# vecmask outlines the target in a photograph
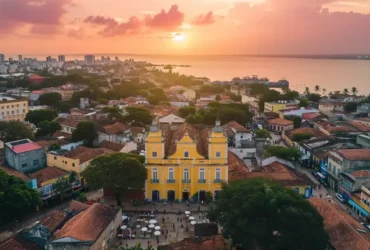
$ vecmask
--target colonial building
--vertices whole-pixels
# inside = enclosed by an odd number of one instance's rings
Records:
[[[213,197],[217,197],[217,192],[221,190],[221,181],[228,182],[228,150],[227,139],[218,121],[213,129],[205,128],[201,128],[188,124],[183,124],[175,130],[171,130],[170,126],[160,130],[155,123],[151,127],[145,142],[145,146],[146,166],[148,170],[148,178],[145,185],[145,197],[150,200],[167,200],[172,201],[176,200],[185,201],[190,200],[196,193],[199,200],[205,200],[207,191],[212,193]]]

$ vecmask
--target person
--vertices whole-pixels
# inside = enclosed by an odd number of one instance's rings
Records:
[[[164,204],[165,208],[167,204],[165,200]]]
[[[175,231],[175,224],[173,222],[173,228]]]
[[[183,228],[183,224],[181,224],[181,228]]]
[[[157,244],[159,244],[159,237],[157,235]]]
[[[166,222],[165,221],[165,218],[163,216],[162,218],[162,223]]]
[[[166,229],[166,234],[168,234],[168,229]]]

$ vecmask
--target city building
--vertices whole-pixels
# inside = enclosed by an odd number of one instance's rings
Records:
[[[65,55],[59,55],[58,58],[58,62],[65,62]]]
[[[51,62],[52,61],[52,57],[51,56],[47,56],[46,58],[46,62]]]
[[[357,111],[356,112],[360,114],[365,114],[367,118],[369,116],[370,112],[370,103],[360,103],[362,104],[358,104],[357,109]]]
[[[241,102],[244,103],[249,104],[250,108],[250,109],[259,110],[259,99],[255,97],[248,95],[242,95],[242,99]]]
[[[145,141],[145,156],[146,160],[145,165],[148,170],[148,178],[146,182],[145,198],[154,201],[165,199],[171,201],[179,200],[184,201],[190,200],[193,195],[198,193],[198,199],[202,201],[206,199],[206,193],[211,192],[213,197],[217,197],[217,192],[221,191],[221,181],[228,182],[228,150],[227,139],[219,122],[216,122],[216,126],[212,129],[198,127],[188,124],[184,124],[173,130],[168,126],[162,130],[158,128],[155,122],[151,127],[149,133]]]
[[[48,77],[43,77],[35,74],[33,75],[29,77],[28,76],[28,80],[34,84],[39,84],[44,82]]]
[[[21,139],[23,140],[14,141],[5,143],[5,149],[4,147],[5,155],[5,159],[8,166],[20,172],[25,173],[33,172],[46,166],[46,158],[43,150],[41,146],[32,141],[28,139]]]
[[[281,118],[275,118],[277,119],[272,119],[267,121],[268,125],[268,128],[273,131],[279,132],[286,131],[294,129],[294,122],[290,120],[288,120]]]
[[[0,120],[7,121],[24,121],[25,117],[29,110],[29,105],[28,100],[27,100],[20,98],[1,96],[0,97]]]
[[[282,109],[277,112],[281,118],[284,118],[286,116],[297,116],[302,118],[305,114],[310,114],[315,113],[316,115],[319,111],[319,110],[308,108],[302,107],[298,108],[300,107],[296,108],[288,108]]]
[[[100,145],[100,147],[106,149],[116,152],[124,153],[128,153],[134,151],[136,151],[138,147],[136,142],[132,141],[125,143],[122,144],[109,141],[103,141]]]
[[[277,113],[279,110],[289,108],[298,108],[299,106],[299,101],[297,100],[278,100],[280,101],[272,102],[265,102],[264,107],[264,112],[273,112]]]
[[[331,99],[323,99],[319,101],[319,111],[324,113],[331,112],[343,112],[344,109],[343,109],[345,102],[341,101],[343,100]]]
[[[171,114],[167,115],[161,118],[159,118],[159,124],[181,124],[185,123],[185,119],[182,118],[174,114]]]
[[[357,169],[363,169],[370,168],[370,149],[340,149],[338,150],[329,152],[328,159],[328,169],[327,167],[328,179],[329,184],[334,190],[338,190],[338,185],[339,177],[342,172],[351,172]]]
[[[110,207],[99,203],[95,203],[86,209],[80,212],[67,221],[60,230],[57,230],[46,244],[45,249],[79,249],[83,250],[88,249],[92,250],[111,249],[111,245],[122,222],[122,209]]]
[[[356,140],[356,144],[360,145],[364,148],[370,148],[370,136],[365,135],[363,134],[359,134],[358,136],[357,134]]]
[[[18,55],[18,62],[22,62],[23,60],[23,59],[22,55]]]
[[[85,61],[85,65],[94,65],[95,63],[95,56],[93,55],[85,55],[84,59]]]
[[[3,63],[5,61],[5,57],[4,54],[0,54],[0,63]]]

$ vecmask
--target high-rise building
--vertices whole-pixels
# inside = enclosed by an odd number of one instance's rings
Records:
[[[22,62],[23,59],[22,55],[18,55],[18,61],[21,62]]]
[[[0,54],[0,63],[4,62],[5,56],[4,58],[4,54]]]
[[[9,62],[13,62],[13,58],[11,56],[9,59]]]
[[[47,56],[46,59],[47,62],[51,62],[52,60],[51,56]]]
[[[65,55],[59,55],[58,58],[58,62],[65,62]]]
[[[85,65],[94,65],[95,63],[95,56],[93,55],[85,55],[84,60],[85,58]]]

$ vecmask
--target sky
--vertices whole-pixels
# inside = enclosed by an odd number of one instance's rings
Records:
[[[0,54],[85,54],[89,53],[122,54],[166,54],[207,55],[275,55],[338,54],[361,54],[370,53],[370,0],[219,0],[66,0],[0,0]]]

